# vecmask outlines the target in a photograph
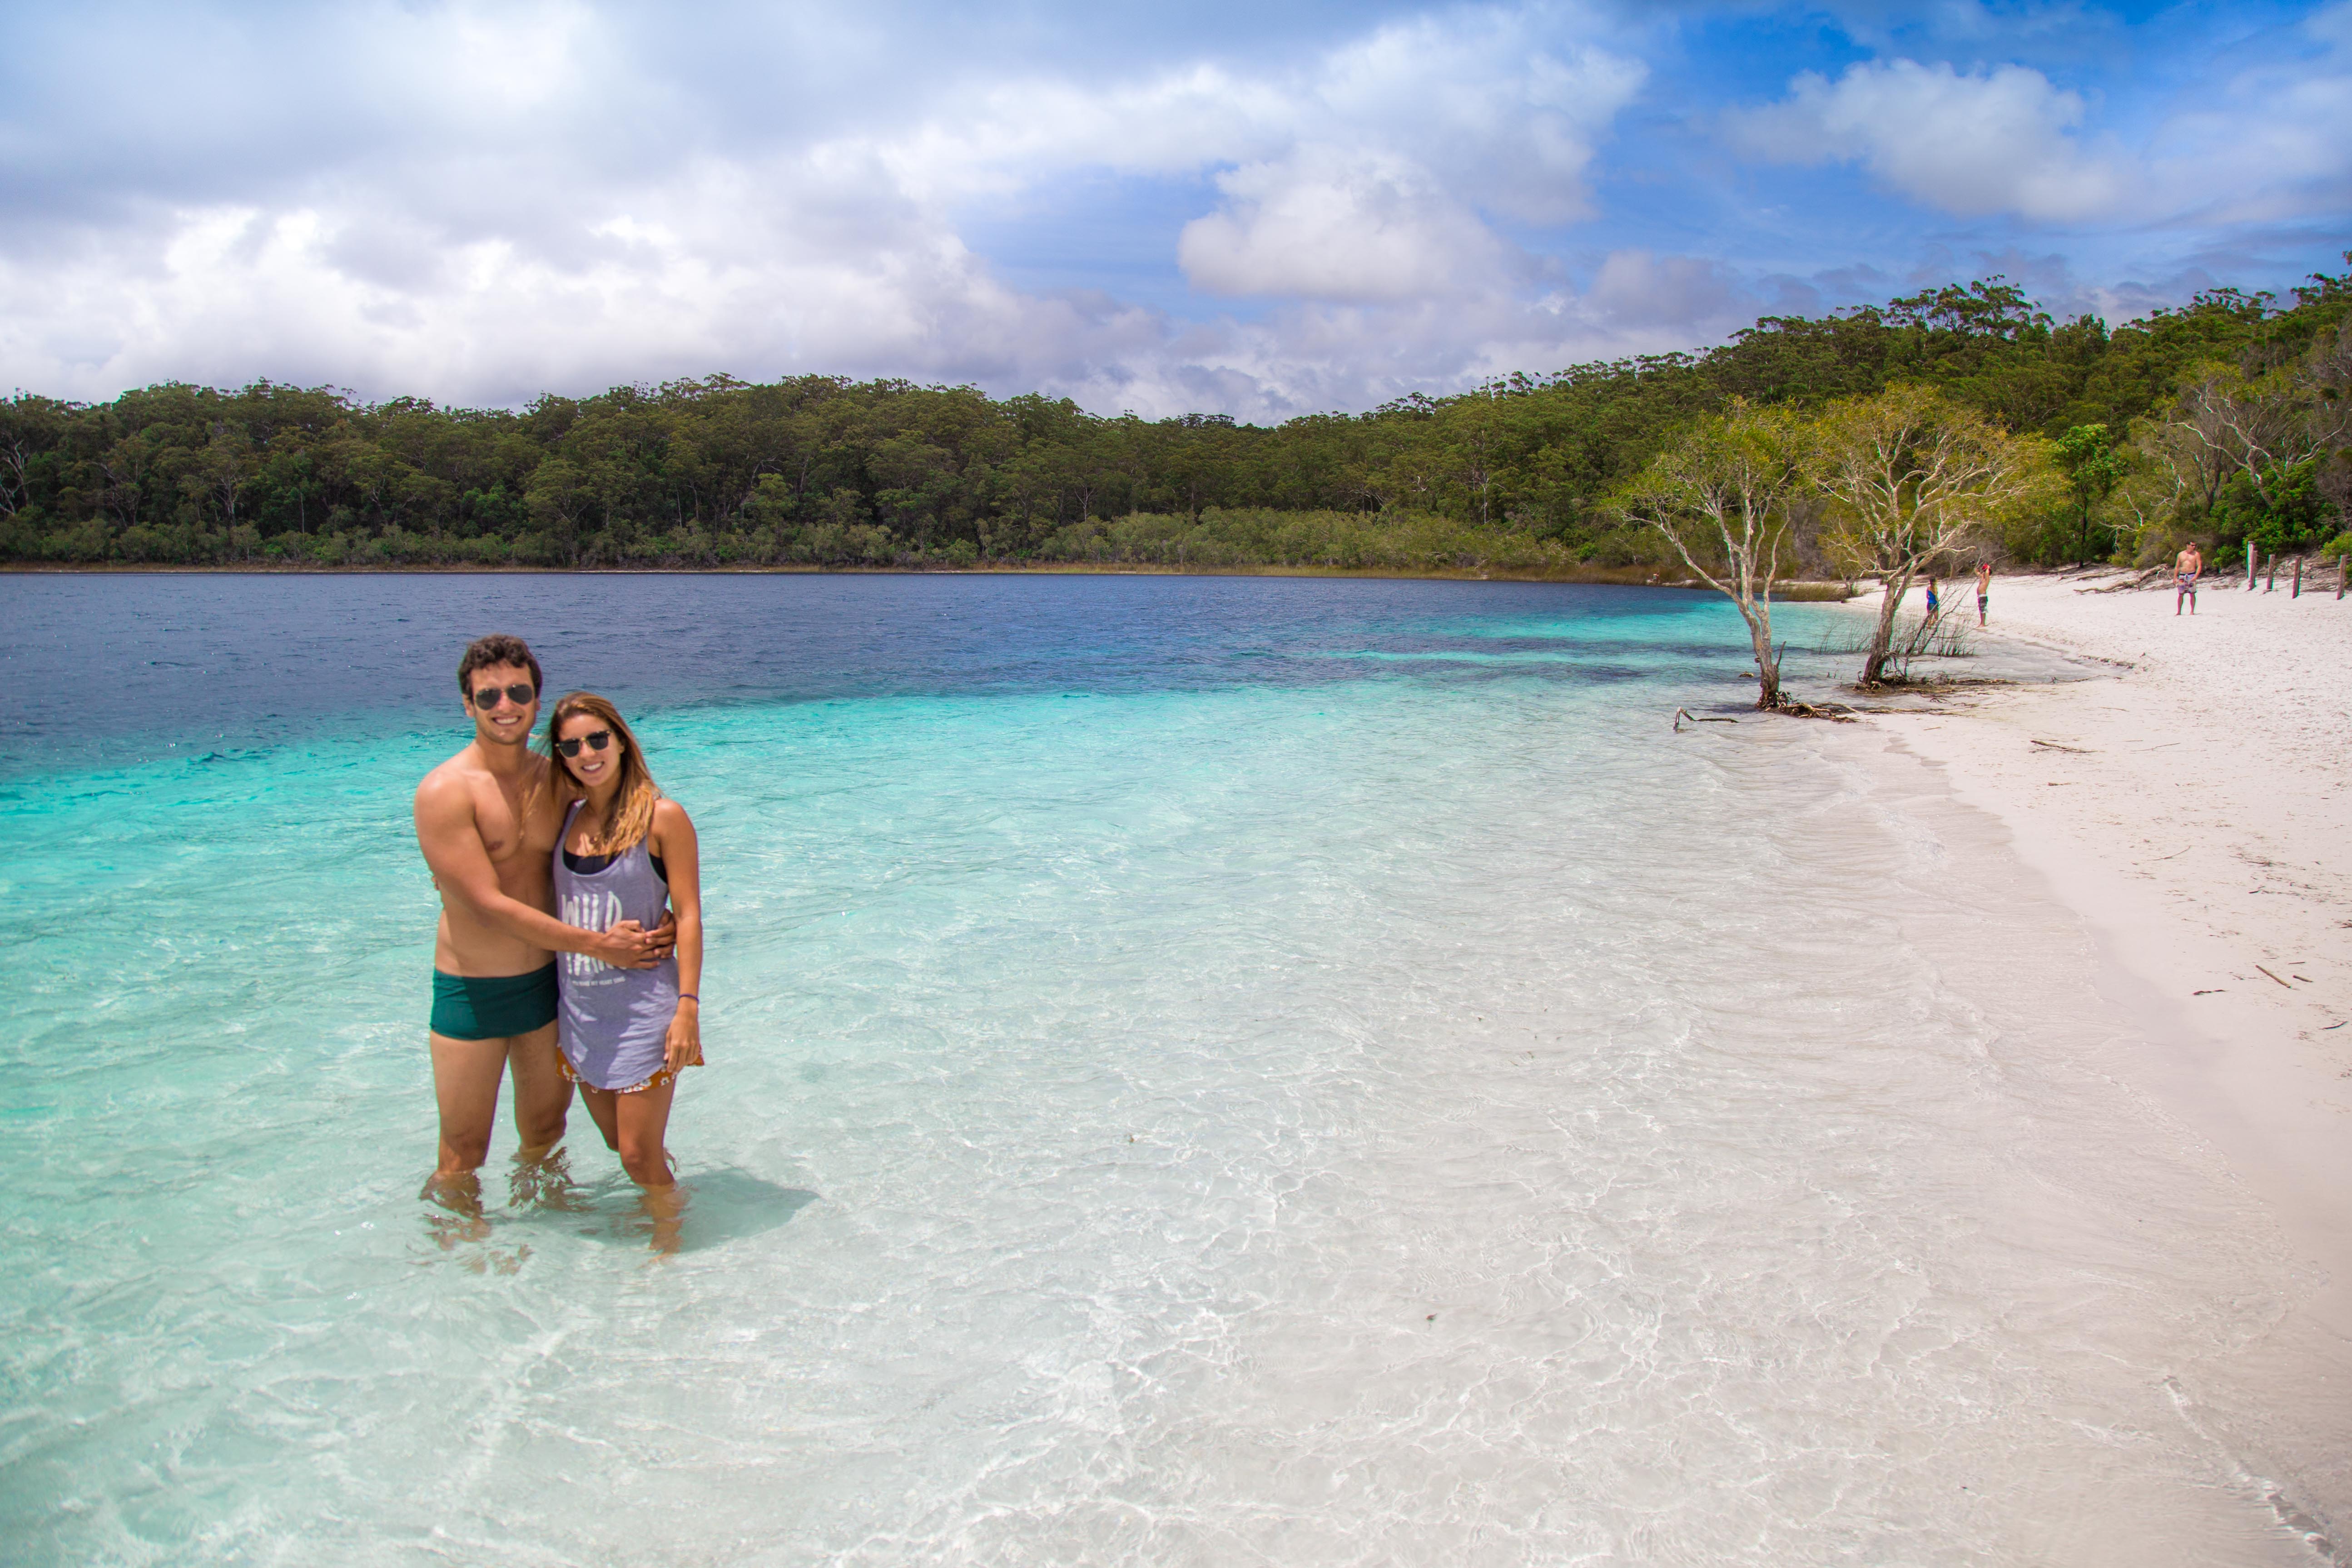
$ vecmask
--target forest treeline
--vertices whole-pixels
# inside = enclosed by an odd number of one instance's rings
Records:
[[[755,384],[722,375],[537,401],[519,411],[446,408],[413,397],[370,405],[330,387],[153,385],[91,405],[21,393],[0,405],[0,560],[28,563],[414,565],[954,565],[1096,562],[1562,573],[1664,561],[1664,542],[1624,517],[1623,489],[1678,433],[1732,405],[1808,407],[1920,383],[2013,430],[2051,439],[2070,484],[2044,508],[2002,525],[2009,554],[2030,563],[2151,558],[2188,533],[2222,551],[2318,549],[2346,532],[2352,482],[2345,419],[2352,374],[2352,278],[2317,274],[2291,299],[2220,289],[2114,329],[2089,315],[2061,323],[2001,279],[1950,286],[1817,318],[1766,316],[1720,347],[1512,376],[1454,397],[1412,396],[1364,415],[1310,415],[1263,428],[1209,414],[1156,420],[1092,416],[1066,399],[815,375]]]

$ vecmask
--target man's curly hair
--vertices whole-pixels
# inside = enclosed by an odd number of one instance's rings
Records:
[[[542,690],[544,685],[540,665],[529,647],[521,638],[508,634],[494,634],[476,639],[467,647],[457,670],[457,679],[461,689],[470,701],[472,691],[470,676],[478,668],[499,665],[509,665],[526,668],[530,672],[534,690]]]

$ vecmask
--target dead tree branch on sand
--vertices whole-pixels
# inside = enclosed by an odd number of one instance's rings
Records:
[[[1693,724],[1706,723],[1721,723],[1737,724],[1739,721],[1727,717],[1701,717],[1691,714],[1686,708],[1678,707],[1675,715],[1673,726],[1675,733],[1680,733],[1685,721]]]

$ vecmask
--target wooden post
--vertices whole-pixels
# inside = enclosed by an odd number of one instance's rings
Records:
[[[2276,573],[2277,555],[2273,552],[2267,557],[2267,568],[2264,593],[2274,592]]]
[[[2246,566],[2247,588],[2250,593],[2254,589],[2256,579],[2256,556],[2254,543],[2249,539],[2246,544]]]
[[[2299,554],[2294,558],[2293,584],[2290,598],[2299,598],[2303,574],[2303,557]]]
[[[2338,555],[2338,581],[2335,596],[2340,602],[2346,595],[2347,562],[2352,562],[2352,550]]]

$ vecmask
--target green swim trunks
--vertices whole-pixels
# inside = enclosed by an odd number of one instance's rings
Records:
[[[557,965],[552,961],[539,971],[512,976],[468,977],[434,971],[434,999],[429,1026],[432,1033],[454,1039],[473,1040],[498,1038],[528,1034],[554,1021],[558,1006]]]

